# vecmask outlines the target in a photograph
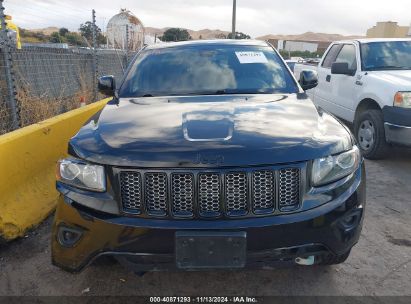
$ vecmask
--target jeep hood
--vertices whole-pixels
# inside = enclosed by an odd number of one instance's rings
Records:
[[[96,163],[126,167],[196,167],[265,165],[305,161],[345,151],[352,147],[352,140],[349,132],[336,119],[316,108],[304,93],[291,95],[243,95],[168,97],[151,97],[119,100],[118,104],[112,101],[105,108],[86,124],[70,142],[69,151],[71,155]]]

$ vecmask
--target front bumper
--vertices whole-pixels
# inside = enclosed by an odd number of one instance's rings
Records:
[[[411,147],[411,127],[397,125],[389,123],[385,123],[385,133],[387,142],[394,144],[402,145],[406,146]]]
[[[395,144],[407,146],[411,146],[411,109],[402,108],[394,107],[389,107],[387,106],[383,108],[383,112],[385,124],[385,129],[386,141],[390,143]]]
[[[341,255],[349,251],[358,241],[362,227],[365,202],[365,173],[363,165],[354,175],[355,180],[349,188],[331,201],[318,207],[299,213],[267,217],[232,220],[163,220],[125,217],[103,214],[81,206],[72,201],[66,201],[64,197],[60,197],[53,227],[52,248],[52,260],[54,264],[68,271],[78,272],[97,258],[105,255],[114,256],[121,262],[137,271],[176,269],[175,250],[175,234],[180,231],[204,231],[245,232],[247,236],[246,268],[274,266],[284,262],[293,262],[296,257],[319,256],[330,254]],[[71,246],[63,246],[58,233],[66,228],[79,232],[79,239]]]

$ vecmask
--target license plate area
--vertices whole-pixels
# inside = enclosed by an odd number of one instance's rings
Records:
[[[181,269],[207,269],[238,268],[244,268],[246,261],[246,232],[213,232],[201,231],[199,232],[187,231],[176,232],[175,239],[176,263],[177,267]]]

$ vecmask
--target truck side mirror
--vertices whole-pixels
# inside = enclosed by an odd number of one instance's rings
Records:
[[[110,76],[104,76],[98,79],[98,89],[101,94],[108,96],[114,96],[116,87],[115,80],[114,76]]]
[[[304,91],[314,88],[318,85],[318,75],[316,71],[310,70],[302,70],[300,74],[300,78],[299,82]]]
[[[348,63],[344,62],[336,62],[332,64],[331,69],[331,74],[342,75],[354,76],[355,74],[355,70],[354,72],[351,68],[350,70]]]

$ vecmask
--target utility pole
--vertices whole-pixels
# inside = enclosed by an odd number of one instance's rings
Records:
[[[96,101],[97,97],[97,80],[98,74],[97,49],[97,36],[96,29],[97,31],[96,24],[96,13],[94,9],[92,11],[92,36],[93,56],[93,96],[94,100],[92,101]]]
[[[233,7],[232,24],[232,39],[236,39],[236,0],[233,0]]]
[[[130,45],[129,38],[129,25],[126,25],[126,51],[125,49],[126,53],[126,66],[128,66],[129,54],[129,43]]]

